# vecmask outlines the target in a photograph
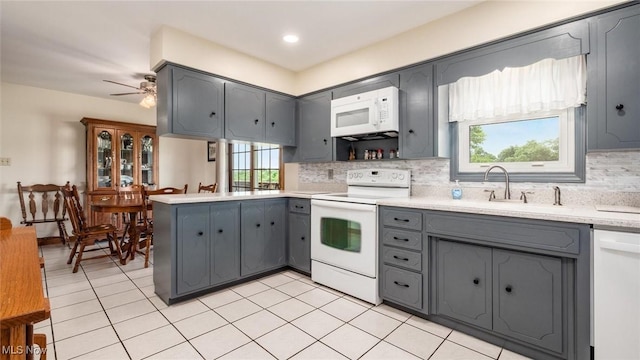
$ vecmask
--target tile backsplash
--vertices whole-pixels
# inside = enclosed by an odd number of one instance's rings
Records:
[[[597,152],[586,154],[586,183],[511,183],[512,198],[519,197],[522,191],[526,191],[529,202],[536,203],[553,203],[554,197],[553,186],[560,186],[562,193],[562,202],[566,205],[577,205],[598,204],[640,206],[640,151],[622,151],[618,152]],[[450,191],[454,183],[449,180],[449,158],[435,158],[418,160],[401,160],[378,162],[372,161],[310,163],[300,163],[298,171],[299,190],[338,191],[346,191],[346,170],[377,167],[411,169],[412,175],[412,195],[417,196],[427,196],[441,198],[450,198]],[[460,182],[464,192],[463,199],[487,199],[486,189],[496,190],[496,195],[501,196],[504,184],[500,182]]]

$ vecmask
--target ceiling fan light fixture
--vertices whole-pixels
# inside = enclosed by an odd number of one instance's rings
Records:
[[[156,99],[154,95],[153,94],[149,94],[145,96],[139,104],[141,106],[148,109],[155,106],[156,104]]]
[[[283,37],[283,41],[287,42],[288,43],[296,43],[299,41],[299,37],[296,35],[292,34],[288,34],[284,36]]]

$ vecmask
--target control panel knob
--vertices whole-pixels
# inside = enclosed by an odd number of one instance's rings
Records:
[[[400,180],[404,180],[405,176],[404,174],[400,173],[399,175],[398,173],[398,177]]]

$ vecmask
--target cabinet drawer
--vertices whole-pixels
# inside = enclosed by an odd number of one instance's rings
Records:
[[[422,250],[422,233],[387,228],[383,228],[383,238],[382,242],[386,245],[390,245],[419,251]]]
[[[382,293],[383,298],[397,302],[410,307],[422,310],[422,274],[415,273],[389,266],[383,266],[382,271]]]
[[[555,251],[565,253],[580,254],[579,242],[580,238],[589,236],[589,225],[562,223],[538,220],[503,218],[491,216],[466,215],[451,213],[430,213],[425,214],[426,231],[431,235],[469,239],[480,240],[489,244],[504,244],[521,247]]]
[[[294,212],[306,214],[310,214],[310,201],[305,199],[289,199],[289,210],[290,212]]]
[[[412,270],[418,271],[422,271],[422,254],[418,252],[415,252],[388,247],[384,246],[382,251],[383,261],[388,264],[398,266]]]
[[[420,231],[422,230],[422,213],[418,212],[403,210],[395,210],[388,208],[382,208],[382,222],[384,226],[390,226],[409,229]]]

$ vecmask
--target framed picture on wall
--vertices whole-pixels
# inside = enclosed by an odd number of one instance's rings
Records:
[[[217,145],[215,141],[208,141],[207,152],[208,150],[208,160],[209,162],[217,160],[216,159],[216,157]]]

